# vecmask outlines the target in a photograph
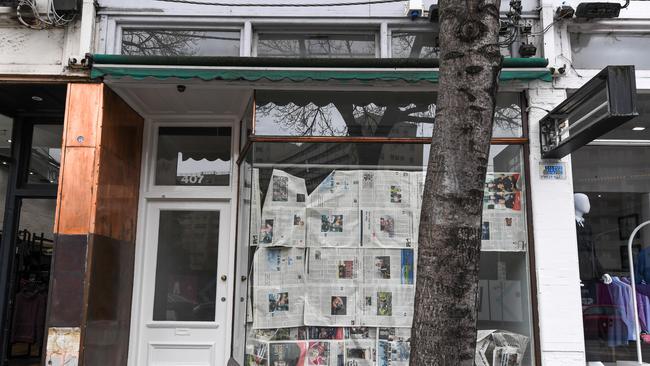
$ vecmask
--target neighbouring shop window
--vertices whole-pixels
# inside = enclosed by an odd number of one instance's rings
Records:
[[[257,42],[256,53],[258,57],[281,57],[304,58],[327,58],[334,57],[339,58],[343,57],[354,58],[373,58],[377,56],[376,36],[374,33],[344,34],[338,34],[293,32],[288,33],[261,32],[257,34]]]
[[[439,56],[438,34],[431,31],[425,32],[399,31],[394,29],[391,33],[391,56],[394,58],[438,58]]]
[[[153,317],[153,321],[215,321],[215,312],[219,226],[219,211],[181,211],[161,210],[160,215],[156,267],[156,273]]]
[[[435,120],[436,100],[436,92],[354,92],[332,91],[292,91],[262,90],[256,92],[255,135],[305,136],[353,136],[376,137],[431,137]],[[500,93],[497,98],[493,133],[494,137],[518,137],[522,135],[522,121],[519,93]]]
[[[183,56],[240,56],[240,31],[210,30],[188,30],[159,28],[161,29],[124,29],[122,35],[121,54],[127,55]]]
[[[58,180],[61,161],[61,151],[63,131],[63,125],[59,124],[34,124],[32,134],[32,142],[27,179],[27,183],[35,183],[56,184]]]
[[[155,176],[155,185],[178,186],[226,186],[230,184],[231,160],[231,127],[159,127],[158,132],[156,165]]]
[[[647,127],[650,114],[650,95],[639,93],[637,102],[640,115],[607,134],[591,145],[582,148],[571,154],[574,188],[575,220],[583,312],[583,323],[587,362],[613,363],[617,361],[637,361],[635,339],[641,337],[643,359],[650,359],[650,343],[647,335],[650,331],[650,236],[650,229],[644,228],[633,239],[633,262],[635,266],[640,332],[635,331],[630,276],[630,259],[628,255],[628,240],[636,226],[650,219],[650,147]]]
[[[417,260],[420,206],[429,146],[420,144],[288,143],[254,143],[242,169],[250,174],[243,179],[244,191],[251,195],[245,208],[250,210],[249,219],[242,227],[251,228],[240,241],[249,245],[251,262],[247,314],[246,365],[407,365],[410,355],[410,329],[412,322]],[[489,365],[502,365],[508,357],[512,365],[531,365],[531,320],[523,158],[521,146],[492,146],[489,159],[489,171],[484,192],[483,254],[481,258],[479,324],[478,342]],[[499,334],[508,334],[509,355],[494,357],[494,346],[499,347]]]
[[[635,65],[637,69],[650,69],[650,59],[646,56],[644,52],[637,51],[650,48],[650,34],[608,33],[593,33],[577,32],[575,33],[570,33],[570,37],[572,56],[572,60],[574,68],[591,69],[601,69],[609,65],[627,65],[631,64]]]
[[[6,163],[8,159],[5,159],[11,156],[12,133],[13,127],[13,119],[7,116],[0,114],[0,160]]]

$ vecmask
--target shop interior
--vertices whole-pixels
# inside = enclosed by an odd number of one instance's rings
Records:
[[[66,91],[66,84],[0,84],[0,219],[3,223],[1,236],[3,253],[14,253],[6,264],[8,282],[2,298],[5,305],[4,323],[7,330],[2,336],[6,365],[41,365],[44,354],[45,324],[54,240],[53,228],[56,203],[56,188],[59,172]]]
[[[582,289],[583,315],[587,361],[614,365],[616,361],[631,361],[637,359],[635,341],[633,306],[631,298],[619,289],[630,291],[630,260],[628,254],[628,240],[636,226],[650,219],[650,114],[650,95],[639,92],[637,102],[638,116],[575,152],[571,155],[578,241],[579,266]],[[650,359],[650,342],[649,334],[650,309],[646,287],[650,282],[650,255],[650,230],[644,227],[633,239],[633,262],[635,269],[639,308],[643,359]]]

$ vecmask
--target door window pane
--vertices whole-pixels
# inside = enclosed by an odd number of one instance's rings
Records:
[[[32,142],[28,174],[27,179],[28,183],[57,183],[59,175],[63,129],[63,125],[43,124],[36,124],[33,128]]]
[[[257,56],[264,57],[285,57],[308,58],[327,58],[331,57],[354,58],[372,58],[376,57],[376,45],[375,34],[310,34],[288,33],[258,33],[257,52]]]
[[[158,247],[156,271],[153,321],[215,321],[215,312],[219,227],[220,211],[167,211],[160,211]]]
[[[183,56],[240,56],[240,35],[238,31],[181,30],[159,29],[125,29],[122,34],[122,48],[121,53],[125,55]]]
[[[160,127],[158,135],[158,143],[155,178],[155,185],[206,186],[228,186],[230,181],[231,161],[231,127]]]

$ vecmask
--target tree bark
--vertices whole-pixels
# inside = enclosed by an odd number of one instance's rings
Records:
[[[501,57],[498,44],[499,16],[500,0],[440,0],[440,77],[435,128],[433,134],[422,206],[419,238],[415,309],[411,341],[410,366],[437,365],[444,366],[473,365],[476,339],[478,272],[480,258],[483,188],[487,168]]]

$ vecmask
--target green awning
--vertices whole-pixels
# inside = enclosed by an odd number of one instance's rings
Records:
[[[275,81],[288,80],[296,82],[310,80],[321,81],[336,80],[428,82],[437,83],[439,75],[437,59],[298,59],[238,57],[147,56],[102,55],[94,55],[90,58],[92,63],[91,78],[107,77],[120,78],[127,77],[138,80],[148,78],[162,79],[173,78],[188,79],[197,78],[202,80],[253,81],[264,80]],[[537,80],[552,81],[551,72],[546,68],[547,60],[539,58],[505,58],[500,80]]]

